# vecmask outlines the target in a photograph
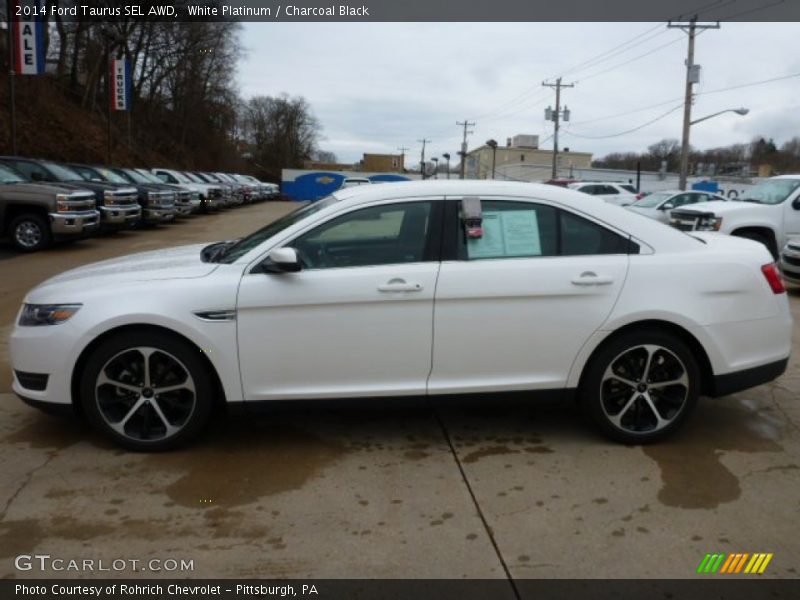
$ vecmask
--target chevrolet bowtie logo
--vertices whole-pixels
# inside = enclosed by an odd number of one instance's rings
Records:
[[[335,179],[329,176],[322,176],[316,179],[317,183],[320,183],[326,185],[331,183],[335,181]]]

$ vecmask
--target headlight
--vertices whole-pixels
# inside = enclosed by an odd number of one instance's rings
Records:
[[[23,309],[19,319],[18,325],[25,326],[53,325],[63,323],[72,317],[80,308],[82,304],[57,304],[47,305],[27,303],[23,305]]]
[[[721,217],[708,216],[704,216],[699,219],[697,226],[697,230],[708,231],[719,231],[722,221]]]
[[[67,194],[56,194],[56,208],[57,212],[69,212],[72,210],[68,201],[72,198]]]

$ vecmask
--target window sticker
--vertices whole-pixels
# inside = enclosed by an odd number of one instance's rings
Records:
[[[536,210],[517,210],[515,211],[487,211],[483,213],[483,237],[476,239],[467,239],[467,250],[469,259],[531,256],[541,256],[541,247]]]

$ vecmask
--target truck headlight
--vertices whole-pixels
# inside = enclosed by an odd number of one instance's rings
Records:
[[[719,231],[722,221],[721,217],[708,216],[704,216],[699,218],[697,225],[697,230],[706,231]]]
[[[56,208],[57,212],[69,212],[72,210],[69,203],[70,197],[68,194],[56,194]]]
[[[18,323],[21,326],[29,326],[52,325],[63,323],[72,317],[80,308],[82,304],[29,304],[25,303],[23,307]]]

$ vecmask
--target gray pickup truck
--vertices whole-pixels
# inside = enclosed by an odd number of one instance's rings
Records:
[[[22,175],[7,166],[0,164],[0,230],[3,236],[7,236],[18,250],[29,252],[40,250],[50,245],[54,240],[73,239],[87,236],[98,228],[100,220],[94,193],[89,190],[83,190],[62,186],[56,183],[28,183]]]

